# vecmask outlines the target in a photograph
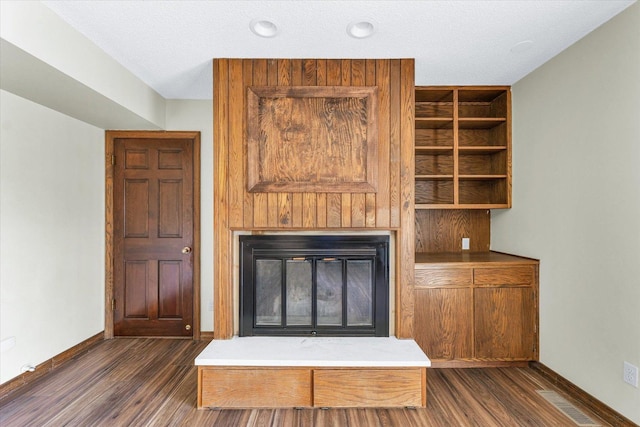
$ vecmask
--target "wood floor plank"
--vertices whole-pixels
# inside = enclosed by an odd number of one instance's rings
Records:
[[[582,411],[604,427],[609,425],[575,399],[561,392],[533,368],[429,369],[427,408],[303,409],[286,408],[246,410],[196,410],[197,371],[192,361],[209,343],[204,341],[129,338],[104,341],[57,370],[37,380],[26,389],[0,400],[0,423],[3,427],[26,426],[128,426],[299,427],[359,427],[522,426],[571,426],[571,421],[538,394],[537,390],[545,389],[557,391]]]

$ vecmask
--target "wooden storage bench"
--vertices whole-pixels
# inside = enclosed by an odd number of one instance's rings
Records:
[[[265,408],[288,407],[426,407],[426,368],[430,365],[430,361],[413,340],[400,340],[393,338],[354,338],[248,337],[228,340],[213,341],[196,359],[195,363],[198,368],[198,408]]]

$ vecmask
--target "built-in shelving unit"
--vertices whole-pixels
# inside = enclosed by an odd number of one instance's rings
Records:
[[[415,98],[415,205],[416,209],[468,209],[509,208],[511,203],[511,140],[510,87],[436,87],[422,86],[416,87]]]
[[[538,260],[490,252],[490,209],[511,207],[511,109],[510,88],[506,86],[452,86],[446,87],[415,87],[415,230],[416,242],[414,288],[414,339],[437,367],[522,366],[538,358]],[[462,238],[468,239],[470,247],[462,251]]]

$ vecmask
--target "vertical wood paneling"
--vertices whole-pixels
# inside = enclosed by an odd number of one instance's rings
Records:
[[[302,85],[316,85],[317,81],[317,65],[315,59],[305,59],[302,64],[303,68],[302,73],[303,73],[302,78]]]
[[[277,222],[279,227],[291,227],[291,193],[277,193],[278,199],[278,218]]]
[[[342,225],[342,195],[338,193],[329,193],[326,195],[327,201],[327,221],[326,226],[329,228],[340,228]],[[339,86],[342,82],[342,60],[330,59],[326,61],[327,74],[326,83],[329,86]]]
[[[278,75],[277,86],[291,86],[291,60],[287,59],[281,59],[277,61]]]
[[[243,152],[243,162],[242,166],[243,174],[241,185],[244,197],[244,207],[243,211],[244,217],[243,223],[244,225],[243,229],[250,229],[254,227],[254,195],[244,190],[246,186],[245,182],[248,169],[248,165],[247,150],[244,149],[247,138],[247,127],[242,125],[243,131],[243,138],[242,142]],[[253,85],[253,65],[254,61],[249,59],[242,60],[243,66],[243,88]],[[243,106],[243,111],[246,111],[247,96],[243,94],[242,100]]]
[[[292,193],[292,208],[291,223],[292,227],[297,228],[301,228],[303,225],[303,193]]]
[[[355,59],[351,61],[351,85],[356,86],[364,86],[366,82],[366,60],[362,59]]]
[[[355,193],[351,195],[351,226],[354,228],[364,228],[365,226],[366,197],[366,194],[362,193]]]
[[[389,122],[390,118],[389,81],[389,60],[376,60],[376,81],[378,88],[378,115],[379,119],[378,150],[378,171],[388,171],[389,167]],[[376,220],[377,228],[388,228],[390,225],[389,200],[389,173],[383,173],[378,175],[378,192],[376,196]]]
[[[317,224],[318,228],[327,228],[328,208],[327,193],[317,193]],[[316,84],[319,86],[323,86],[327,85],[327,70],[328,66],[327,63],[328,61],[324,59],[317,60]]]
[[[312,193],[303,193],[303,210],[302,227],[308,229],[312,229],[316,227],[317,203],[317,198],[316,194]]]
[[[229,100],[228,104],[229,110],[229,123],[241,123],[243,119],[245,98],[242,73],[243,73],[242,61],[229,61]],[[236,126],[229,126],[229,182],[244,183],[244,153],[243,146],[244,136],[243,131],[244,127]],[[229,188],[229,223],[231,228],[238,228],[243,225],[244,185],[231,185]]]
[[[400,224],[398,250],[399,256],[396,257],[397,278],[396,293],[396,336],[403,338],[413,338],[414,310],[415,305],[414,296],[414,276],[415,254],[414,250],[415,242],[414,229],[415,225],[414,194],[414,158],[415,154],[413,142],[415,129],[414,124],[414,99],[415,95],[414,82],[414,60],[406,59],[401,62],[400,85],[400,113],[399,118],[401,122],[400,130],[402,143],[400,145]]]
[[[354,228],[365,228],[366,197],[366,193],[353,193],[351,196],[351,226]],[[351,61],[351,86],[364,86],[366,83],[366,62],[362,59],[356,59]]]
[[[291,62],[291,86],[298,86],[302,85],[303,75],[303,61],[300,59],[292,59]]]
[[[415,238],[415,252],[462,252],[461,240],[464,236],[470,239],[470,252],[485,252],[489,250],[490,240],[490,210],[421,210],[416,213]]]
[[[396,327],[398,336],[409,337],[411,333],[412,300],[406,298],[413,281],[413,249],[416,243],[413,234],[415,223],[413,212],[413,76],[413,60],[363,59],[221,59],[215,61],[214,121],[216,179],[214,200],[216,212],[215,227],[216,256],[214,262],[216,284],[215,297],[216,301],[215,322],[216,338],[231,336],[233,329],[231,312],[233,291],[232,280],[232,230],[294,229],[298,230],[331,229],[366,229],[397,230],[396,273],[397,293]],[[368,193],[248,193],[246,185],[247,162],[246,151],[246,91],[248,86],[376,86],[378,90],[378,160],[376,166],[378,174],[377,192]]]
[[[317,224],[318,228],[325,228],[328,226],[327,223],[328,214],[327,216],[328,208],[327,193],[317,193]]]
[[[327,213],[327,219],[326,226],[329,228],[341,228],[342,213],[341,209],[342,201],[342,195],[337,193],[328,193],[324,196],[326,197]]]
[[[315,228],[317,225],[317,212],[318,210],[317,197],[316,193],[303,193],[302,220],[302,227],[307,228]],[[317,83],[316,73],[317,68],[316,61],[312,59],[306,59],[302,61],[302,72],[300,84],[304,86],[315,86]]]
[[[267,227],[274,228],[278,227],[278,221],[281,216],[281,211],[280,213],[281,206],[279,202],[279,193],[267,193]]]
[[[229,60],[223,59],[216,59],[213,64],[214,70],[214,160],[215,164],[214,175],[214,204],[216,208],[216,214],[214,218],[214,238],[215,242],[214,261],[214,284],[214,298],[216,305],[214,312],[214,339],[229,339],[233,334],[233,288],[228,285],[233,275],[231,263],[232,255],[232,244],[231,233],[228,221],[228,144],[228,132],[229,116],[228,112],[229,78]]]
[[[280,204],[281,200],[278,193],[267,193],[267,221],[268,227],[275,228],[279,226],[279,221],[282,217],[282,213],[281,211],[282,205]],[[272,86],[277,85],[278,81],[278,60],[274,59],[267,59],[267,85]]]
[[[294,228],[302,228],[304,225],[304,205],[305,195],[310,193],[292,193],[292,211],[291,226]],[[300,86],[303,84],[302,63],[302,59],[293,59],[291,62],[291,73],[290,84],[293,86]]]
[[[318,86],[323,86],[327,85],[327,60],[325,59],[318,59],[316,63],[317,68],[316,69],[316,81]]]
[[[259,228],[264,228],[269,225],[268,216],[269,205],[268,201],[267,194],[263,193],[254,193],[254,227]],[[266,59],[258,59],[254,61],[253,69],[252,84],[256,86],[264,86],[268,84],[267,75],[267,71],[268,67]]]
[[[352,216],[351,203],[352,199],[350,193],[341,193],[341,203],[340,207],[341,211],[341,227],[348,228],[352,227],[351,214]]]
[[[342,193],[342,197],[340,209],[341,209],[341,227],[346,228],[352,227],[352,223],[351,219],[352,215],[351,193]],[[346,59],[341,61],[341,79],[340,86],[351,86],[351,60],[346,60]]]
[[[401,113],[403,112],[401,102],[401,65],[400,60],[390,60],[389,91],[390,108],[389,133],[390,149],[389,166],[389,197],[390,219],[390,227],[395,228],[400,227],[400,174],[401,152],[401,128],[402,121]]]
[[[341,85],[342,80],[341,76],[342,72],[342,61],[335,59],[326,59],[326,85],[331,86],[337,86]]]
[[[365,223],[367,228],[372,228],[376,227],[376,193],[366,193],[365,208]],[[365,62],[365,82],[367,86],[376,86],[376,61],[368,58]],[[377,190],[380,191],[380,185]]]
[[[278,227],[291,228],[293,224],[293,197],[292,193],[278,193],[279,211]],[[292,78],[291,60],[287,59],[280,59],[277,61],[278,75],[277,86],[290,86]]]

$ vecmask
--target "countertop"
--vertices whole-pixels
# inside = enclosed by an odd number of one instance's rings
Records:
[[[398,339],[394,337],[235,337],[229,340],[213,340],[195,360],[195,366],[248,366],[281,367],[301,366],[308,367],[429,367],[432,363],[413,339]]]

